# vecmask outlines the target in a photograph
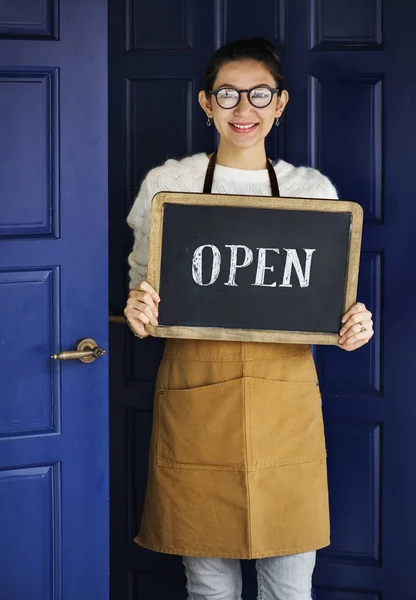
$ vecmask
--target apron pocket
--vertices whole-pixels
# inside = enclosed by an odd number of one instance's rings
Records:
[[[175,468],[184,468],[245,471],[246,457],[244,419],[244,379],[236,379],[227,382],[183,390],[158,390],[157,465]]]
[[[259,379],[248,377],[246,395],[248,411],[248,427],[250,444],[249,455],[249,468],[254,469],[286,464],[306,462],[324,458],[326,454],[320,391],[316,382],[288,382]]]

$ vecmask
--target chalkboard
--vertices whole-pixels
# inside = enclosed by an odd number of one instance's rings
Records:
[[[158,193],[152,201],[148,279],[160,296],[158,327],[148,326],[148,330],[153,336],[252,341],[336,344],[343,314],[355,302],[357,285],[362,225],[362,208],[356,203],[340,201],[179,193]]]

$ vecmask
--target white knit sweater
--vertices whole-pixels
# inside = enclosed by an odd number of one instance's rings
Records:
[[[134,233],[134,247],[128,259],[130,267],[130,289],[134,289],[141,282],[146,279],[147,267],[151,201],[155,194],[161,191],[184,192],[202,192],[205,176],[209,161],[207,154],[201,153],[179,160],[168,159],[164,165],[151,170],[145,178],[127,220]],[[294,166],[282,160],[276,164],[275,169],[281,196],[328,199],[337,199],[337,191],[328,178],[315,169]],[[270,196],[271,192],[268,170],[243,170],[216,165],[214,175],[212,193],[227,194]]]

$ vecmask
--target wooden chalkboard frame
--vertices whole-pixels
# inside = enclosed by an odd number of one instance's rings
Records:
[[[310,199],[300,198],[228,195],[191,193],[159,192],[153,197],[151,209],[148,266],[147,280],[158,293],[160,285],[164,207],[167,203],[186,205],[200,205],[289,210],[350,213],[351,220],[347,259],[344,300],[344,313],[356,302],[363,221],[363,211],[360,205],[350,201]],[[338,345],[338,334],[328,333],[270,330],[258,330],[230,328],[181,326],[154,326],[150,324],[145,326],[149,334],[155,337],[239,341]]]

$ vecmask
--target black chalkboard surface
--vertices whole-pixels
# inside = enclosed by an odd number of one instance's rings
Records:
[[[302,343],[337,343],[342,314],[355,302],[362,224],[362,210],[356,203],[338,201],[193,194],[161,193],[155,196],[152,206],[148,280],[160,294],[159,327],[147,327],[150,333],[157,336],[258,341],[282,341]]]

